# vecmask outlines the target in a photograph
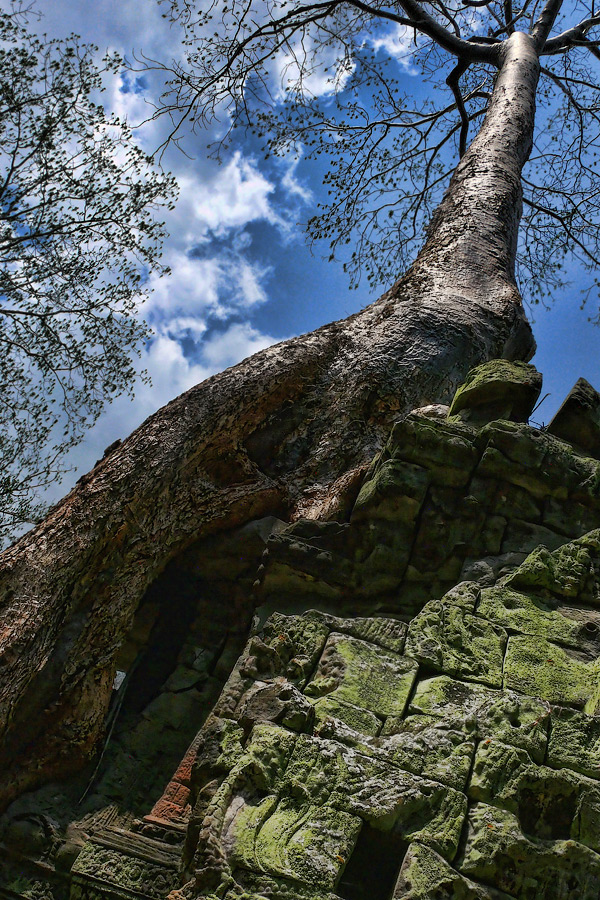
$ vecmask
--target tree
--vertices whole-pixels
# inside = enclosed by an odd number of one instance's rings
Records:
[[[37,520],[41,508],[33,500],[36,490],[59,477],[62,459],[115,394],[132,391],[138,376],[131,357],[149,332],[137,313],[149,272],[164,270],[159,258],[164,229],[153,213],[173,200],[174,182],[154,168],[133,140],[127,125],[108,115],[93,99],[101,88],[104,75],[118,70],[118,57],[107,57],[101,69],[94,63],[97,47],[81,45],[75,37],[60,41],[34,37],[27,29],[27,18],[15,11],[0,13],[0,370],[1,396],[0,435],[3,469],[0,479],[0,533],[11,534],[16,526]]]
[[[186,120],[203,125],[217,117],[228,125],[212,151],[218,156],[230,137],[247,128],[263,137],[266,153],[301,152],[310,159],[328,159],[330,168],[324,176],[330,199],[307,224],[310,238],[329,240],[332,257],[341,255],[355,285],[364,273],[374,285],[390,282],[412,260],[458,160],[466,152],[469,133],[484,117],[508,38],[518,29],[538,36],[535,41],[540,64],[536,98],[537,128],[529,136],[533,152],[522,178],[524,207],[517,258],[517,280],[525,300],[539,300],[563,285],[565,256],[569,253],[594,272],[600,264],[600,214],[594,166],[599,145],[600,92],[597,63],[600,51],[588,34],[600,23],[593,4],[576,3],[582,21],[572,24],[574,12],[559,5],[544,21],[535,14],[540,4],[471,0],[410,5],[401,3],[330,0],[324,2],[252,4],[174,0],[170,18],[182,27],[187,59],[165,67],[172,80],[157,114],[171,114],[175,138]],[[429,87],[424,98],[414,77],[398,79],[399,58]],[[553,15],[557,37],[542,38]]]
[[[586,35],[597,21],[592,8],[581,22],[552,37],[561,0],[548,0],[531,22],[529,32],[514,30],[525,15],[495,1],[474,7],[500,16],[499,34],[464,39],[458,22],[473,0],[457,7],[406,0],[394,3],[330,0],[319,3],[281,2],[218,7],[239,16],[221,67],[206,73],[205,95],[181,72],[180,115],[192,117],[205,96],[210,111],[224,95],[242,97],[232,66],[256,44],[257,67],[239,71],[246,91],[252,90],[262,62],[294,35],[308,35],[295,21],[309,15],[311,28],[342,28],[341,11],[404,22],[461,63],[494,67],[496,75],[481,129],[461,158],[429,226],[426,241],[411,267],[378,301],[357,314],[264,351],[197,386],[159,411],[94,468],[37,528],[4,553],[0,560],[0,590],[4,599],[0,720],[3,724],[1,793],[4,803],[31,784],[70,771],[95,751],[111,689],[115,654],[143,593],[168,563],[198,539],[267,515],[336,519],[347,517],[367,465],[386,437],[391,424],[416,405],[447,400],[470,367],[494,356],[528,360],[534,347],[514,275],[522,192],[520,174],[531,150],[540,57],[548,52],[590,52]],[[194,58],[200,64],[207,45],[201,45]],[[192,16],[194,7],[187,3],[182,10]]]

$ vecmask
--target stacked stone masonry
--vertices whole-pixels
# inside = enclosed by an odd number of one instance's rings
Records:
[[[398,424],[366,475],[349,522],[262,522],[219,545],[200,545],[181,562],[178,576],[188,611],[179,646],[155,665],[164,672],[136,705],[130,702],[124,725],[116,704],[117,737],[107,744],[98,770],[69,785],[52,785],[17,801],[0,821],[0,897],[40,900],[487,900],[597,900],[600,896],[600,526],[600,463],[592,412],[581,409],[594,396],[580,386],[574,419],[568,400],[560,418],[561,437],[515,420],[527,416],[540,389],[537,373],[502,362],[503,389],[493,371],[475,373],[452,408],[419,411]],[[142,608],[122,659],[136,658],[141,644],[150,645],[162,613],[152,610],[153,599]],[[246,598],[227,614],[210,601],[232,595],[233,581],[242,582]],[[243,653],[243,628],[230,625],[249,611],[255,615]],[[202,577],[203,596],[195,599],[186,576]],[[572,427],[587,414],[580,441]]]

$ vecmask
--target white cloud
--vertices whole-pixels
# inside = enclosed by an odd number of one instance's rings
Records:
[[[226,332],[216,336],[203,346],[203,360],[217,371],[232,365],[241,360],[275,343],[275,339],[270,336],[260,332],[247,323],[238,323],[230,326]]]
[[[293,157],[285,159],[286,167],[284,174],[281,180],[281,184],[290,196],[295,196],[299,198],[301,202],[308,204],[314,200],[312,191],[300,182],[296,175],[296,170],[301,158],[301,152]]]
[[[276,188],[257,168],[253,160],[244,158],[239,151],[234,153],[225,165],[214,169],[212,173],[203,172],[201,178],[191,171],[179,176],[180,198],[173,219],[175,223],[179,223],[185,235],[185,239],[190,242],[209,231],[221,237],[228,229],[239,228],[253,221],[263,219],[274,224],[279,224],[280,220],[271,206],[269,198]]]
[[[299,89],[307,96],[327,97],[344,88],[354,71],[354,65],[351,61],[340,56],[341,47],[332,46],[319,49],[317,55],[309,36],[305,36],[302,42],[298,41],[292,45],[290,50],[282,50],[274,57],[273,74],[274,86],[273,91],[276,101],[283,102],[288,91]]]
[[[368,38],[369,42],[375,51],[383,50],[387,54],[395,58],[406,71],[410,74],[416,74],[417,72],[412,63],[412,58],[416,49],[414,41],[414,30],[400,24],[395,24],[392,28],[385,32],[382,36],[375,38]]]
[[[170,278],[151,277],[150,286],[154,290],[141,312],[157,334],[170,334],[173,337],[192,337],[195,341],[206,332],[206,319],[210,317],[225,320],[232,315],[247,312],[266,301],[268,297],[262,283],[269,274],[269,270],[250,262],[239,252],[229,251],[206,258],[199,258],[179,252],[170,253],[168,259],[172,272]]]

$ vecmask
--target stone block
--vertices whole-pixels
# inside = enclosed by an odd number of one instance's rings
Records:
[[[586,379],[580,377],[547,427],[548,432],[581,448],[595,458],[600,459],[600,395]]]
[[[263,873],[259,873],[238,869],[235,873],[236,886],[226,893],[224,897],[213,895],[205,900],[339,900],[339,895],[323,889],[310,887],[295,881],[279,878]]]
[[[547,703],[512,691],[500,691],[491,689],[479,684],[458,681],[447,676],[439,676],[418,682],[409,707],[409,713],[426,715],[461,723],[462,727],[482,740],[494,737],[507,744],[524,749],[535,761],[542,762],[545,753],[550,715],[550,708]]]
[[[460,720],[439,719],[429,716],[411,715],[404,719],[390,717],[385,724],[377,744],[385,754],[387,760],[400,768],[422,777],[440,782],[460,791],[464,791],[469,775],[475,744],[475,739],[472,728],[463,726]]]
[[[362,824],[360,818],[333,807],[303,803],[288,797],[268,796],[252,803],[242,797],[230,807],[223,831],[222,840],[229,850],[229,862],[232,868],[239,866],[258,873],[265,872],[271,875],[294,880],[321,890],[334,890],[357,839]]]
[[[559,597],[572,600],[584,596],[587,603],[593,598],[592,583],[595,575],[593,563],[600,550],[600,531],[593,531],[577,540],[564,544],[552,552],[546,547],[537,547],[518,568],[505,579],[504,583],[517,590],[524,590],[528,592],[549,591]]]
[[[563,534],[569,538],[577,537],[596,528],[598,521],[598,511],[572,500],[566,504],[550,497],[544,503],[542,519],[542,524],[553,531]],[[531,521],[536,521],[527,516],[521,516]]]
[[[363,483],[352,512],[352,521],[359,521],[366,518],[403,522],[409,524],[413,523],[418,514],[430,481],[429,473],[425,468],[397,459],[388,459],[377,466],[370,479]]]
[[[397,654],[401,654],[404,648],[408,624],[400,620],[383,616],[359,617],[345,619],[325,613],[314,611],[309,611],[311,615],[317,616],[333,631],[349,635],[376,645]]]
[[[410,624],[406,644],[406,655],[413,657],[426,667],[447,674],[497,687],[502,686],[502,666],[507,637],[505,630],[466,612],[460,607],[443,600],[429,602]]]
[[[481,446],[492,447],[501,452],[506,459],[526,469],[540,469],[555,446],[555,442],[539,429],[519,423],[508,421],[493,421],[484,427],[479,436],[479,442]]]
[[[542,521],[542,503],[539,499],[534,497],[526,490],[506,481],[480,477],[477,473],[471,481],[470,488],[471,494],[490,512],[508,518],[518,518],[531,522],[538,523]]]
[[[508,895],[493,888],[478,884],[462,875],[430,847],[424,844],[412,843],[407,851],[393,895],[392,900],[467,900],[513,900]]]
[[[506,746],[494,739],[480,743],[475,759],[469,790],[470,798],[507,809],[516,814],[523,832],[529,836],[544,840],[576,840],[597,852],[600,848],[600,784],[566,769],[556,771],[548,767],[533,764],[525,751]]]
[[[481,477],[504,481],[521,488],[539,500],[543,500],[549,496],[555,497],[560,500],[566,500],[569,495],[568,487],[560,477],[562,467],[557,467],[558,471],[549,471],[546,465],[533,469],[512,460],[495,447],[489,445],[484,451],[476,473]]]
[[[573,653],[537,636],[522,636],[518,635],[509,637],[504,668],[504,686],[509,689],[518,690],[547,701],[551,704],[573,706],[591,713],[595,712],[598,705],[598,667],[596,663],[584,662]]]
[[[452,482],[467,483],[479,457],[478,451],[474,445],[477,431],[461,423],[451,423],[410,415],[393,427],[386,449],[390,456],[425,467],[431,471],[438,469],[457,470]]]
[[[127,900],[137,898],[141,900],[162,900],[178,883],[179,852],[168,845],[142,836],[116,830],[108,830],[85,843],[73,865],[71,873],[73,887],[72,895],[77,896],[77,888],[85,898],[87,886],[91,883],[100,897],[105,896]]]
[[[328,640],[314,675],[304,691],[309,697],[317,698],[327,695],[367,710],[381,717],[402,714],[417,674],[417,666],[414,660],[384,652],[372,644],[344,635],[332,633]]]
[[[489,361],[476,367],[469,372],[465,381],[458,389],[451,404],[449,416],[459,415],[464,421],[481,425],[496,419],[507,419],[517,422],[526,422],[534,407],[542,387],[542,376],[532,365],[522,362],[499,359]]]
[[[552,710],[550,736],[548,747],[548,764],[556,768],[568,768],[592,778],[600,779],[600,718],[571,709],[556,707]]]
[[[574,840],[541,840],[525,836],[514,813],[478,802],[470,811],[466,846],[454,865],[465,875],[492,885],[521,900],[565,900],[572,897],[578,900],[597,900],[600,881],[600,856]]]
[[[596,655],[600,655],[600,627],[596,622],[599,613],[580,611],[562,607],[557,608],[556,602],[549,598],[521,593],[504,586],[483,589],[476,614],[513,632],[531,635],[538,635],[561,645],[584,650],[595,636],[598,643]]]
[[[541,545],[551,550],[557,549],[564,541],[564,536],[555,533],[544,526],[512,518],[508,523],[502,540],[501,553],[522,552],[529,553]]]
[[[339,722],[343,723],[356,732],[363,735],[378,735],[382,726],[381,720],[367,709],[356,706],[339,699],[334,695],[329,695],[316,700],[314,704],[315,718],[315,724],[318,729],[326,720],[334,720],[336,727]]]

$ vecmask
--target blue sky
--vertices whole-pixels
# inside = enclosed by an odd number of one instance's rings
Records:
[[[181,193],[179,203],[167,222],[171,236],[165,248],[165,261],[171,266],[172,276],[153,283],[154,293],[143,311],[156,335],[143,354],[142,364],[151,374],[152,386],[140,384],[134,401],[116,400],[71,455],[74,469],[52,496],[59,496],[102,455],[104,448],[118,438],[123,438],[156,409],[197,382],[273,342],[311,330],[327,322],[348,315],[375,299],[365,285],[351,291],[341,266],[326,262],[327,247],[308,249],[300,224],[314,212],[321,191],[320,172],[300,158],[265,162],[251,141],[240,138],[220,165],[206,157],[206,142],[219,134],[216,124],[211,132],[185,135],[186,156],[169,149],[164,160],[178,178]],[[55,37],[75,32],[104,51],[111,49],[132,60],[134,51],[162,59],[179,54],[178,33],[168,29],[156,0],[39,0],[38,9],[44,16],[35,29]],[[544,391],[551,394],[533,418],[547,423],[575,380],[582,375],[600,389],[599,329],[588,322],[588,312],[579,309],[582,276],[574,269],[572,286],[547,305],[533,309],[534,329],[539,349],[534,361],[544,376]],[[126,77],[109,82],[102,102],[135,125],[145,118],[160,84],[152,76]],[[136,130],[137,138],[148,151],[159,145],[168,125],[165,120]],[[418,82],[408,71],[400,69],[409,86]]]

